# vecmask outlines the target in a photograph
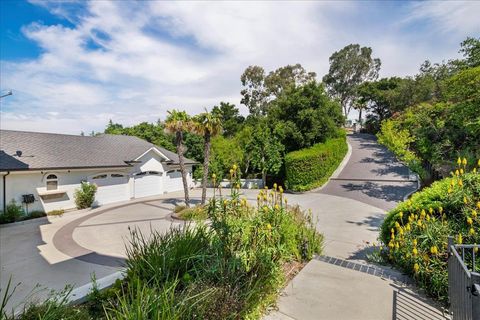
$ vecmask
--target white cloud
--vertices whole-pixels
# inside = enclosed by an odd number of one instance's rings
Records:
[[[2,62],[2,88],[14,89],[14,96],[2,100],[3,109],[0,125],[5,128],[77,133],[81,131],[102,130],[109,118],[128,125],[141,121],[153,121],[164,116],[169,108],[183,108],[194,114],[223,100],[240,104],[240,75],[248,65],[259,64],[269,70],[288,64],[300,63],[309,70],[317,72],[320,79],[328,70],[328,58],[331,53],[350,43],[372,46],[375,56],[381,57],[383,64],[382,75],[404,75],[414,73],[425,58],[450,57],[454,54],[467,29],[471,30],[472,20],[450,19],[443,32],[462,33],[454,37],[457,47],[434,44],[417,34],[404,33],[405,25],[428,17],[436,27],[441,15],[437,4],[422,3],[411,7],[409,12],[415,17],[393,28],[384,28],[383,21],[371,20],[367,26],[354,22],[368,13],[368,7],[357,3],[317,2],[163,2],[90,1],[82,12],[70,10],[67,3],[34,0],[34,2],[74,22],[75,27],[41,25],[35,22],[22,28],[25,35],[40,46],[44,52],[36,59],[24,62]],[[389,18],[389,12],[385,12],[385,21]]]

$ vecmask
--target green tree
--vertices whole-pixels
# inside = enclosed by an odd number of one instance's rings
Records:
[[[211,143],[211,138],[221,133],[222,129],[221,115],[218,113],[209,112],[205,112],[196,116],[193,120],[193,131],[202,136],[204,140],[204,158],[203,169],[202,188],[202,192],[201,205],[205,204],[206,198],[206,191],[208,178],[209,168],[210,155]]]
[[[124,134],[124,130],[123,125],[116,123],[112,123],[114,122],[110,119],[108,124],[104,131],[105,134],[114,134],[119,135]]]
[[[294,65],[288,65],[272,71],[267,75],[262,67],[258,66],[249,66],[241,76],[241,81],[244,88],[241,92],[242,98],[241,103],[245,105],[249,108],[250,114],[255,116],[264,115],[268,113],[270,102],[276,98],[286,89],[292,86],[301,86],[315,80],[316,74],[313,72],[308,72],[299,64]]]
[[[177,152],[179,160],[179,164],[182,177],[183,187],[184,187],[185,201],[186,206],[189,207],[190,205],[189,192],[187,180],[187,175],[185,165],[184,156],[185,148],[183,142],[183,138],[184,132],[189,132],[192,128],[192,122],[190,116],[184,111],[180,111],[173,109],[175,110],[168,111],[168,115],[165,122],[165,131],[175,135],[175,140]]]
[[[278,139],[272,133],[271,129],[266,125],[258,125],[254,130],[252,140],[247,148],[247,153],[251,154],[252,158],[251,159],[252,165],[261,172],[262,176],[263,185],[266,185],[266,177],[267,173],[277,174],[282,166],[284,147]]]
[[[372,49],[369,47],[362,47],[358,44],[351,44],[332,54],[329,59],[330,65],[328,74],[324,76],[323,80],[327,87],[328,91],[331,95],[339,100],[343,109],[344,116],[348,117],[354,102],[357,98],[357,89],[360,84],[366,81],[370,81],[376,79],[381,65],[380,59],[376,58],[372,58]]]
[[[239,131],[243,124],[246,119],[239,113],[239,109],[235,107],[235,105],[230,103],[220,102],[219,106],[214,106],[211,113],[216,114],[220,117],[223,129],[223,136],[228,137],[232,137]]]
[[[323,142],[328,138],[337,136],[339,127],[344,121],[340,105],[329,97],[326,93],[322,84],[318,84],[315,82],[311,82],[303,86],[291,87],[283,91],[281,95],[273,102],[268,117],[268,123],[271,127],[276,135],[282,142],[288,152],[311,146],[316,143]]]
[[[469,37],[461,43],[461,47],[460,51],[464,56],[464,61],[465,65],[469,68],[477,67],[480,66],[480,38],[477,38]]]
[[[218,181],[221,181],[224,177],[228,176],[229,169],[231,168],[233,164],[238,164],[242,162],[244,156],[245,150],[240,147],[236,139],[230,138],[226,138],[220,135],[213,138],[212,137],[211,159],[209,169],[212,174],[216,174]]]

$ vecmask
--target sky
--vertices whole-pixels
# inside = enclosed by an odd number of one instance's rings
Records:
[[[317,72],[318,81],[328,72],[330,55],[351,43],[372,47],[374,56],[382,60],[381,77],[414,75],[422,62],[428,59],[434,62],[460,57],[459,45],[467,36],[480,37],[480,1],[438,1],[434,2],[382,1],[236,2],[97,1],[3,0],[0,4],[0,90],[2,94],[12,89],[13,95],[0,99],[0,128],[7,129],[77,134],[81,132],[102,131],[109,120],[127,125],[164,119],[168,110],[175,108],[194,114],[210,109],[221,101],[235,103],[245,115],[248,110],[240,104],[240,76],[249,65],[261,65],[267,72],[282,66],[299,63],[309,71]]]

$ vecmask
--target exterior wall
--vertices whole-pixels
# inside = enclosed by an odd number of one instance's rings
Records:
[[[173,166],[160,162],[164,159],[152,150],[144,155],[139,159],[140,163],[136,163],[132,168],[118,169],[65,170],[56,170],[40,172],[31,171],[25,172],[11,172],[6,178],[6,199],[7,205],[13,198],[18,204],[22,204],[22,195],[27,194],[33,194],[35,199],[34,203],[28,205],[28,211],[39,210],[47,212],[59,209],[71,209],[75,208],[74,197],[75,190],[80,187],[82,181],[87,181],[89,177],[102,173],[110,173],[117,172],[129,175],[128,183],[131,197],[134,198],[134,181],[133,174],[144,171],[157,171],[163,173],[162,177],[165,177],[165,172],[174,169],[179,169],[179,166]],[[55,174],[58,179],[58,190],[65,191],[65,193],[58,197],[48,196],[41,196],[38,194],[46,191],[46,176],[50,174]],[[192,178],[192,165],[186,167],[188,172],[187,180],[190,188],[194,188],[194,182]],[[0,210],[3,210],[3,189],[2,173],[0,173]],[[168,190],[164,190],[160,193],[164,193]],[[23,204],[24,209],[26,204]]]
[[[12,172],[7,176],[6,185],[6,200],[8,204],[12,199],[21,204],[23,194],[33,194],[35,198],[35,202],[28,205],[28,211],[41,210],[47,212],[59,209],[70,209],[75,208],[74,197],[75,190],[80,187],[81,181],[86,181],[88,176],[103,172],[98,170],[82,171],[71,171],[64,170],[60,171],[36,172]],[[52,196],[42,197],[38,195],[46,190],[45,179],[48,174],[55,174],[58,178],[58,190],[65,191],[64,194],[54,198]],[[126,172],[123,170],[116,170],[117,172]]]

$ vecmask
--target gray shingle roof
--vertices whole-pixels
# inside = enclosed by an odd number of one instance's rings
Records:
[[[154,146],[174,163],[178,163],[178,156],[174,153],[136,137],[131,136],[115,135],[84,136],[5,130],[0,130],[0,171],[13,170],[26,170],[64,168],[117,167],[124,167],[129,165],[124,161],[131,161],[137,158]],[[185,159],[185,164],[195,164],[193,160]],[[16,155],[17,150],[23,152],[20,157]]]

